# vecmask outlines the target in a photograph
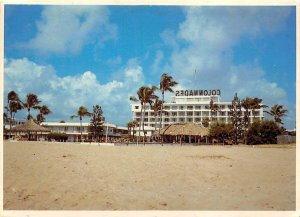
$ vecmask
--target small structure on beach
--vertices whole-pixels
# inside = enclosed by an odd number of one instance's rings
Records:
[[[209,133],[209,130],[203,126],[198,124],[192,123],[175,123],[156,131],[154,135],[158,136],[160,135],[164,141],[169,142],[180,142],[181,145],[183,143],[181,142],[196,143],[200,143],[204,137],[207,144],[207,137]]]
[[[19,132],[19,135],[24,135],[24,133],[28,135],[28,140],[36,140],[44,135],[43,133],[49,133],[51,130],[48,129],[35,123],[32,119],[28,120],[28,121],[21,125],[19,125],[11,129],[10,132],[15,133],[15,135],[18,135]]]

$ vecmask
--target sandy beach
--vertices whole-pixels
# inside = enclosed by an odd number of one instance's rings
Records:
[[[249,146],[128,146],[107,147],[66,143],[32,142],[14,142],[4,141],[4,210],[11,210],[295,210],[295,194],[296,188],[295,171],[296,150],[295,145],[282,146],[259,146],[255,147]]]

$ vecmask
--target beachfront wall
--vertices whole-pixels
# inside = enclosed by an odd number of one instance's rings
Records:
[[[220,96],[214,95],[212,96],[177,96],[173,97],[171,102],[167,103],[168,102],[164,103],[164,111],[162,118],[162,127],[165,127],[175,123],[193,123],[200,124],[206,118],[211,119],[211,114],[210,103],[211,99],[219,108],[212,116],[212,122],[221,121],[226,123],[230,123],[230,110],[231,102],[220,102]],[[155,127],[159,128],[160,119],[159,114],[156,118],[154,115],[154,112],[149,105],[146,105],[144,118],[145,126]],[[132,119],[139,122],[141,118],[140,105],[139,103],[131,103],[131,109],[133,113]],[[252,123],[255,115],[255,118],[263,121],[264,117],[263,108],[254,111],[254,116],[251,111],[250,118],[250,122]],[[242,108],[243,113],[246,111]]]
[[[277,136],[277,144],[285,144],[292,143],[296,143],[296,136],[286,135],[281,135]]]
[[[51,132],[65,133],[68,137],[68,141],[72,142],[76,142],[80,141],[81,132],[80,129],[80,123],[73,123],[69,122],[65,123],[51,122],[43,122],[41,125],[51,130]],[[119,138],[123,136],[127,136],[128,134],[128,129],[124,127],[120,127],[117,125],[110,124],[108,123],[104,123],[103,128],[102,137],[106,137],[104,139],[110,141],[113,138]],[[91,134],[88,130],[89,123],[82,123],[82,140],[89,140],[89,134]]]

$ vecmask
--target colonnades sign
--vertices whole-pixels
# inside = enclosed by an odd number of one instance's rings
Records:
[[[221,95],[221,91],[218,89],[214,90],[178,90],[175,92],[175,96],[212,96],[216,95],[220,96]]]

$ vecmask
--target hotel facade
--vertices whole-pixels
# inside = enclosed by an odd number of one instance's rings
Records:
[[[168,126],[172,124],[181,122],[201,124],[204,119],[208,118],[210,123],[217,121],[221,121],[227,123],[231,122],[230,113],[230,107],[232,104],[232,102],[221,102],[221,90],[178,90],[172,98],[171,102],[164,102],[164,112],[162,116],[162,127]],[[158,129],[159,127],[160,118],[159,115],[155,118],[154,112],[149,105],[146,105],[145,110],[144,122],[146,127],[155,127],[155,122]],[[131,109],[133,113],[133,120],[140,121],[141,117],[141,106],[139,102],[135,102],[131,104]],[[264,118],[263,107],[254,111],[254,115],[250,111],[250,122],[252,123],[254,118],[261,120]],[[211,117],[210,101],[212,100],[218,106],[218,110]],[[244,115],[245,111],[242,107],[242,114]]]

